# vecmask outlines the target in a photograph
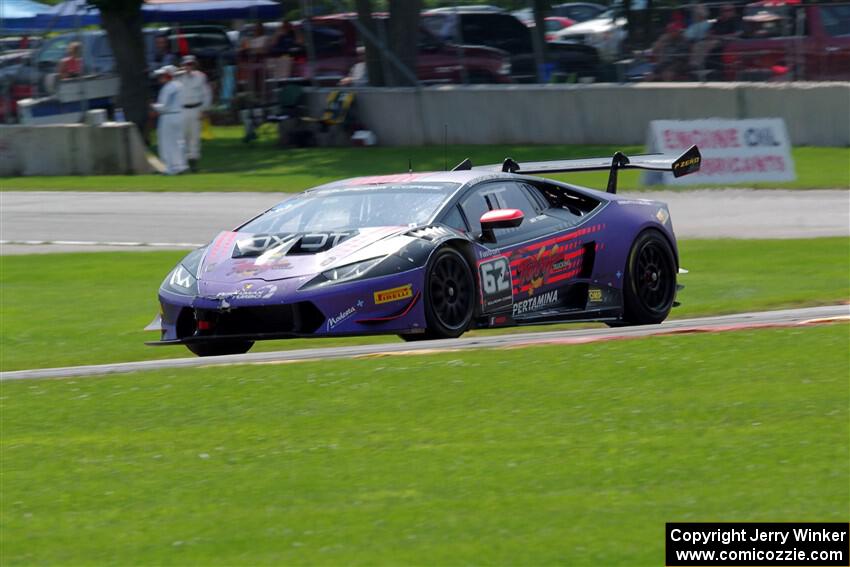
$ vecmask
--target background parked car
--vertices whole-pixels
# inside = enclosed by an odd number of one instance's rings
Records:
[[[501,50],[478,45],[460,45],[445,41],[432,33],[426,26],[422,26],[419,35],[419,51],[417,59],[417,78],[424,83],[462,83],[465,75],[472,83],[511,83],[510,56]],[[357,60],[356,46],[363,44],[351,15],[341,14],[315,18],[311,20],[316,57],[314,74],[327,80],[338,80],[346,75]],[[292,72],[296,76],[306,76],[303,62],[297,62]],[[385,14],[374,14],[379,26],[385,22]]]
[[[568,18],[578,23],[590,20],[598,17],[609,8],[600,4],[579,2],[571,2],[569,3],[564,3],[552,6],[550,14],[551,16]]]
[[[545,40],[550,41],[554,40],[557,33],[564,29],[565,29],[576,23],[575,21],[564,17],[548,17],[544,19],[545,25]]]
[[[571,26],[555,34],[552,40],[569,43],[575,43],[590,46],[597,50],[602,61],[609,62],[615,61],[620,56],[623,43],[627,36],[626,19],[618,7],[604,12],[597,17]]]
[[[727,42],[722,51],[722,77],[727,80],[759,80],[782,79],[811,80],[850,80],[850,4],[839,4],[804,6],[772,1],[752,3],[744,8],[744,28],[742,38]]]
[[[506,12],[491,12],[467,11],[460,8],[449,10],[430,10],[423,13],[423,19],[426,27],[436,35],[459,43],[482,45],[503,50],[511,55],[511,75],[515,82],[535,82],[538,76],[532,35],[532,31],[513,15]],[[569,45],[560,45],[549,50],[550,61],[555,72],[571,73],[587,76],[595,75],[598,58],[595,49]]]

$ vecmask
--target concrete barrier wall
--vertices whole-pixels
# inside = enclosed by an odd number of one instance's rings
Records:
[[[123,174],[142,174],[154,171],[148,163],[143,142],[137,129],[130,123],[108,123],[100,126],[91,126],[79,124],[33,126],[0,126],[0,176]]]
[[[444,125],[448,125],[448,143],[454,144],[645,144],[649,122],[656,119],[679,119],[780,117],[785,119],[793,145],[850,146],[850,83],[636,83],[632,84],[440,86],[421,89],[357,89],[356,114],[364,125],[375,132],[381,145],[398,146],[443,143]],[[324,106],[327,89],[309,92],[310,109],[315,116]]]

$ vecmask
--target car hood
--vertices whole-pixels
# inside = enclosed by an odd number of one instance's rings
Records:
[[[198,270],[198,280],[203,294],[207,285],[255,280],[273,281],[308,276],[336,267],[394,253],[413,239],[403,234],[410,228],[401,226],[387,226],[328,232],[259,234],[244,232],[221,232],[209,246]]]
[[[609,18],[595,19],[575,24],[561,31],[557,32],[557,37],[562,39],[575,35],[602,33],[610,30],[616,26],[615,21]]]

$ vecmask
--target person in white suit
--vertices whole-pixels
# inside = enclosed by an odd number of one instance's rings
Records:
[[[158,151],[160,159],[165,166],[165,175],[176,175],[186,171],[185,150],[182,113],[183,107],[182,86],[175,78],[179,71],[174,65],[166,65],[155,72],[162,86],[158,95],[157,102],[153,104],[153,109],[158,115],[157,129]]]
[[[197,68],[197,59],[192,55],[187,55],[182,58],[181,63],[184,71],[179,79],[183,89],[183,112],[184,134],[186,142],[186,155],[190,169],[194,172],[198,171],[198,164],[201,154],[201,132],[203,115],[211,105],[211,91],[205,74]]]

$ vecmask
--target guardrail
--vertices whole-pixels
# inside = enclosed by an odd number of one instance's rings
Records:
[[[380,145],[401,146],[443,143],[445,132],[448,144],[645,144],[650,121],[660,119],[687,120],[709,118],[749,118],[776,117],[785,119],[792,145],[850,146],[850,83],[636,83],[630,84],[441,86],[417,90],[412,88],[356,89],[355,111],[357,120],[376,133]],[[309,106],[314,116],[323,107],[328,89],[308,89]]]

